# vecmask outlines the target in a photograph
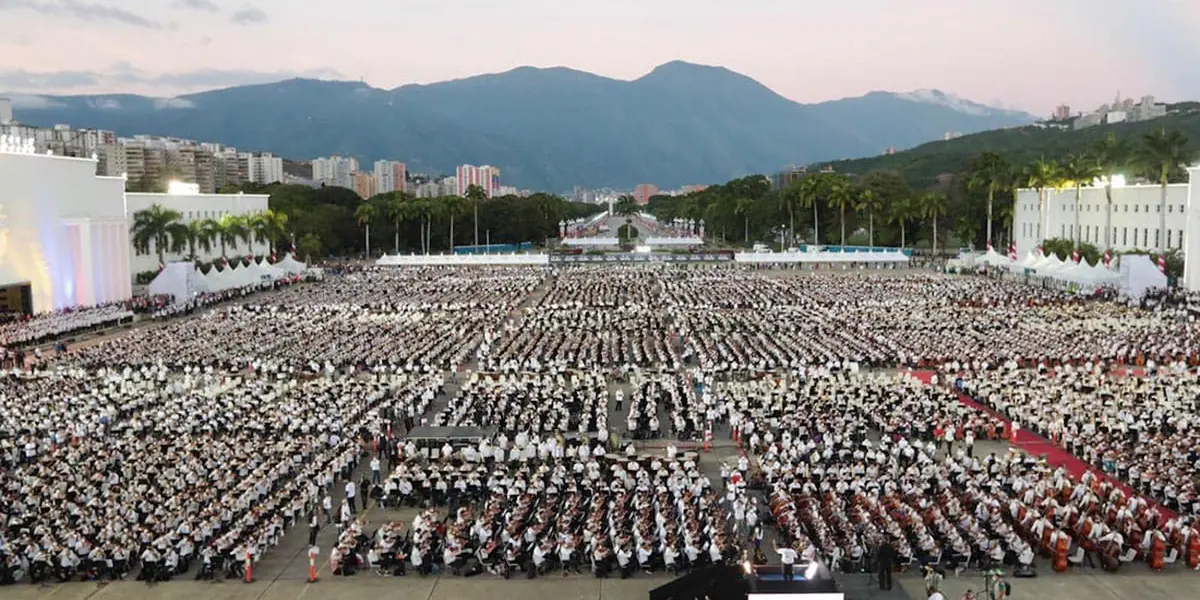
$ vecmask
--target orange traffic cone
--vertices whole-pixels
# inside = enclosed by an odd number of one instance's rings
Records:
[[[254,579],[252,573],[252,557],[251,552],[247,549],[246,555],[245,574],[244,583],[253,583]]]
[[[317,570],[315,564],[315,555],[311,550],[309,553],[309,568],[308,583],[315,583],[319,580],[317,576]]]
[[[711,445],[712,433],[711,429],[707,430],[706,429],[704,445],[704,450],[706,453],[711,451]]]

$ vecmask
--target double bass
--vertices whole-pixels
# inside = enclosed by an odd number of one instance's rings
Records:
[[[1120,546],[1115,540],[1101,541],[1098,546],[1102,567],[1104,570],[1113,572],[1117,571],[1119,567]]]

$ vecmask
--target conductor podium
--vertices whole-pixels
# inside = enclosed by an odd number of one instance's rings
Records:
[[[724,600],[844,600],[845,596],[838,591],[838,587],[828,569],[819,562],[800,562],[795,565],[793,578],[789,580],[784,578],[782,567],[778,565],[768,565],[746,568],[742,566],[720,565],[696,570],[649,592],[649,600],[691,600],[695,599]]]

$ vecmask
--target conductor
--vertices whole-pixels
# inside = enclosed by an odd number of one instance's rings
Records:
[[[892,590],[892,570],[895,560],[895,552],[890,543],[883,542],[879,545],[876,551],[876,563],[879,585],[881,590]]]

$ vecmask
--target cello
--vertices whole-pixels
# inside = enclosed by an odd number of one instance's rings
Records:
[[[1149,555],[1149,563],[1151,568],[1156,571],[1163,571],[1164,563],[1164,558],[1166,547],[1166,543],[1163,534],[1156,530],[1153,530],[1146,534],[1152,536]]]
[[[1061,573],[1067,571],[1069,565],[1068,561],[1069,549],[1069,538],[1064,532],[1056,532],[1056,540],[1055,545],[1053,567],[1055,571]]]
[[[1200,566],[1200,533],[1193,527],[1189,532],[1187,539],[1187,564],[1189,568],[1195,569]]]

